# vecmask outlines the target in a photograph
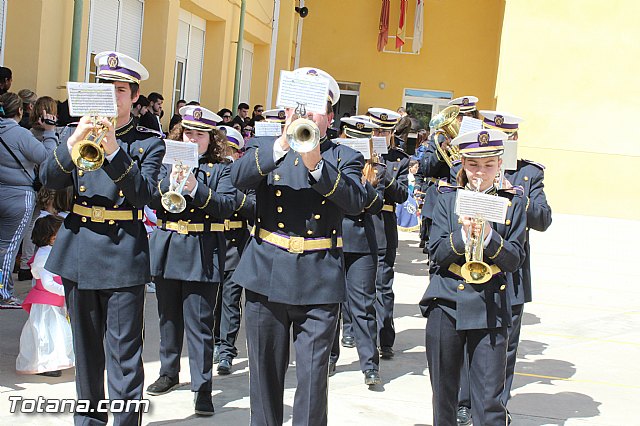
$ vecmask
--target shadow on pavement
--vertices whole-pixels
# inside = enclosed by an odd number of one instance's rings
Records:
[[[560,426],[565,425],[569,419],[594,417],[600,415],[599,406],[602,404],[593,400],[590,396],[579,393],[571,392],[561,392],[554,394],[530,393],[519,394],[513,397],[509,403],[509,409],[513,414],[527,415],[527,425],[545,425],[554,424]],[[544,417],[529,417],[529,412],[534,408],[540,408],[544,406],[544,411],[535,411],[539,415],[543,413]]]

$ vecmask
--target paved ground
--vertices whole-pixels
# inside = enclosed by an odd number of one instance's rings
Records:
[[[509,406],[515,425],[531,426],[554,425],[600,425],[615,426],[636,423],[635,409],[640,397],[640,370],[636,367],[640,354],[640,290],[637,266],[640,222],[556,215],[548,233],[532,233],[535,302],[527,304],[513,396]],[[421,317],[416,305],[427,284],[424,256],[418,248],[416,234],[402,234],[396,274],[396,359],[381,364],[383,385],[368,391],[358,370],[356,349],[344,349],[335,376],[331,377],[329,423],[333,425],[431,425],[431,395],[424,346],[425,319]],[[214,378],[215,417],[205,419],[194,417],[192,409],[192,395],[188,388],[188,366],[186,356],[182,360],[183,388],[163,396],[151,397],[151,412],[144,417],[144,423],[154,425],[237,425],[248,424],[249,393],[246,348],[242,342],[232,376]],[[33,376],[17,376],[14,369],[20,331],[27,314],[22,311],[0,311],[0,424],[51,425],[71,423],[70,415],[27,415],[9,414],[8,396],[18,395],[28,398],[73,398],[75,394],[73,369],[56,379]],[[158,328],[155,295],[147,294],[145,355],[146,383],[152,382],[158,375]],[[295,363],[288,371],[285,399],[285,418],[290,420],[295,383]],[[19,294],[23,296],[27,290],[27,283],[19,283]]]

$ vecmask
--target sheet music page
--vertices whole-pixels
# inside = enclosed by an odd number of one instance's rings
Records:
[[[482,121],[473,117],[463,116],[458,135],[462,135],[469,132],[473,131],[482,130]]]
[[[458,190],[457,193],[455,213],[459,216],[469,216],[474,217],[478,215],[487,221],[504,224],[505,222],[509,200],[507,198],[468,190]]]
[[[105,117],[112,118],[118,116],[115,92],[115,87],[113,84],[99,83],[89,83],[67,82],[69,113],[71,117],[80,117],[86,115]]]
[[[198,161],[199,157],[198,152],[198,144],[189,142],[182,142],[166,139],[165,140],[165,144],[166,148],[165,155],[162,162],[165,164],[181,164],[187,166],[194,167],[194,168],[198,166]]]
[[[255,136],[280,136],[282,133],[282,127],[280,123],[275,123],[263,121],[257,121],[254,128]]]
[[[366,160],[370,159],[371,157],[369,139],[367,138],[340,138],[332,140],[338,144],[348,146],[356,151],[361,152]]]
[[[281,71],[276,106],[280,108],[293,108],[297,107],[299,103],[304,103],[307,111],[324,114],[326,111],[329,89],[329,81],[324,78],[320,78],[313,76],[299,76],[290,71]]]
[[[508,140],[504,142],[504,152],[502,156],[502,170],[517,170],[517,141]]]
[[[373,137],[373,146],[374,152],[375,152],[379,155],[388,153],[388,149],[386,139],[385,137]]]

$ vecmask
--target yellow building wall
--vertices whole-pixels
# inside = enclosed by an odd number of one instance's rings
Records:
[[[640,166],[640,129],[634,121],[640,114],[640,86],[637,82],[640,65],[640,29],[636,21],[640,13],[640,3],[633,0],[603,1],[593,0],[565,0],[561,2],[549,0],[508,0],[506,6],[496,94],[498,109],[511,112],[526,119],[520,126],[519,155],[545,164],[545,191],[554,212],[640,219],[640,198],[635,190],[629,190],[629,183],[634,182]]]
[[[309,14],[304,20],[300,66],[315,66],[329,72],[337,81],[361,82],[360,91],[359,114],[374,106],[395,109],[401,105],[405,88],[453,91],[453,96],[474,95],[480,98],[479,107],[493,108],[504,5],[504,0],[460,0],[453,2],[438,0],[426,0],[424,8],[424,34],[421,52],[417,55],[382,53],[377,51],[377,43],[380,12],[380,3],[367,0],[354,0],[346,1],[327,0],[322,2],[308,2]],[[395,35],[398,24],[400,0],[391,0],[389,35]],[[408,1],[406,36],[412,36],[414,24],[415,2]],[[392,50],[395,41],[390,38],[387,48]],[[384,89],[380,89],[380,83],[384,83]]]

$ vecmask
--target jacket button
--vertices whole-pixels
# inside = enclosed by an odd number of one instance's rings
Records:
[[[195,209],[190,209],[190,213],[194,213],[195,211]]]
[[[522,179],[524,179],[524,181],[528,181],[529,179],[530,178],[526,176]]]
[[[140,154],[144,153],[144,149],[143,148],[139,148],[139,150],[138,150]]]
[[[209,168],[213,167],[213,163],[208,163],[208,167],[211,167]]]
[[[529,227],[526,227],[526,231],[529,231]]]
[[[84,175],[84,171],[82,170],[78,170],[78,174],[79,176],[83,176]]]
[[[209,215],[205,215],[205,219],[209,219]]]
[[[280,206],[277,207],[277,212],[280,213],[284,212],[283,211],[283,208]]]
[[[511,224],[511,220],[507,219],[505,222],[505,225],[509,226]]]
[[[458,290],[462,291],[462,289],[463,291],[465,287],[464,284],[459,284],[458,286]]]
[[[114,209],[120,208],[118,207],[120,206],[116,204],[115,206],[114,204]]]
[[[234,238],[230,241],[235,242],[236,242],[236,239]]]
[[[122,190],[120,190],[119,193],[119,197],[123,197],[124,195]]]
[[[320,220],[321,216],[320,214],[316,214],[315,216],[314,214],[314,219],[318,220],[319,218]]]
[[[276,196],[279,197],[280,197],[282,193],[281,194],[281,190],[276,190],[275,193]]]
[[[280,179],[280,175],[276,174],[274,176],[274,181],[279,181]]]
[[[506,289],[506,285],[501,285],[500,288],[501,291],[504,291]]]
[[[326,200],[322,200],[321,204],[323,205],[326,204]]]
[[[86,191],[86,187],[82,185],[79,188],[79,192],[84,192]]]
[[[261,222],[261,218],[257,218],[257,222],[260,223]]]
[[[115,223],[115,221],[113,220],[109,220],[108,224],[110,225],[114,225]]]
[[[87,206],[87,202],[83,201],[81,204],[84,206]]]
[[[87,218],[86,217],[82,217],[81,220],[84,224],[85,223],[87,222]]]
[[[285,226],[285,224],[281,222],[277,224],[278,228],[283,229]]]
[[[338,233],[337,232],[336,230],[332,230],[332,234],[334,235]]]
[[[210,172],[206,172],[206,176],[209,177],[211,176],[211,173]]]
[[[512,202],[510,200],[507,205],[509,206],[507,207],[511,207],[512,206]]]
[[[393,167],[393,170],[396,171],[397,171],[398,168],[397,167]]]
[[[307,230],[307,235],[313,235],[313,231],[311,230]]]

